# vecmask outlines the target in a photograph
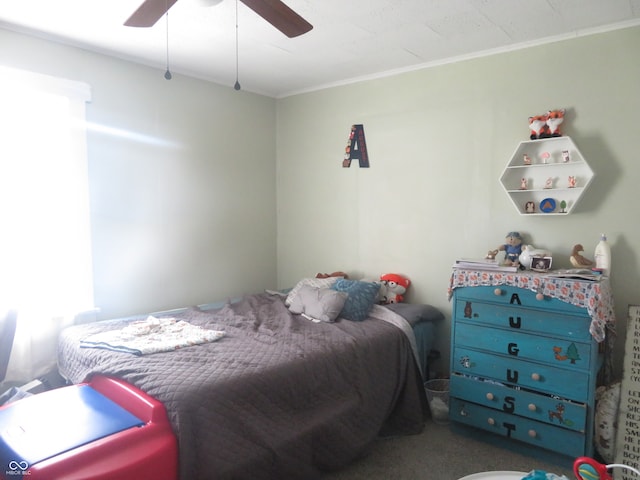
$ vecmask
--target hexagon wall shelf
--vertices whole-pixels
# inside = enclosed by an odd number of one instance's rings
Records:
[[[513,153],[500,178],[500,182],[518,212],[522,215],[565,215],[571,212],[587,189],[594,176],[592,169],[571,138],[564,136],[521,142]]]

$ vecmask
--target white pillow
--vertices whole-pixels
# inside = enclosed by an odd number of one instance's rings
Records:
[[[299,281],[294,287],[288,294],[285,303],[288,306],[290,306],[297,295],[299,291],[302,286],[307,285],[317,288],[330,288],[338,279],[343,277],[330,277],[326,278],[305,278]]]
[[[290,311],[295,314],[301,314],[310,319],[326,322],[334,322],[342,310],[348,297],[347,293],[338,291],[328,288],[317,288],[307,285],[303,285],[289,308]]]

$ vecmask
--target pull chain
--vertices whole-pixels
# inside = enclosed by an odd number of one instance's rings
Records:
[[[235,11],[236,22],[235,26],[236,32],[236,70],[236,80],[234,85],[234,89],[238,92],[241,88],[239,81],[239,59],[238,36],[238,0],[236,0],[235,5],[236,10]]]

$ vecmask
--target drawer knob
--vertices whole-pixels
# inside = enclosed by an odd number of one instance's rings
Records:
[[[529,412],[530,411],[535,412],[537,409],[536,405],[532,403],[528,405]]]
[[[494,419],[490,417],[487,421],[489,425],[495,425],[495,419]]]
[[[533,438],[537,437],[537,434],[535,430],[529,430],[528,433],[529,437]]]
[[[489,392],[486,395],[487,400],[493,400],[494,398],[494,397],[493,393]]]
[[[539,381],[541,377],[539,373],[532,373],[531,375],[531,379],[535,381]]]
[[[540,301],[544,300],[544,295],[541,293],[537,293],[536,295],[536,299]]]
[[[494,290],[494,294],[497,296],[501,296],[502,294],[502,289],[498,288],[495,288]]]

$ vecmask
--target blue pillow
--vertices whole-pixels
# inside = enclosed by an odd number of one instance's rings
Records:
[[[347,293],[348,297],[342,310],[338,316],[349,320],[360,321],[365,320],[376,301],[380,286],[376,283],[342,279],[338,279],[331,288],[338,291]]]

